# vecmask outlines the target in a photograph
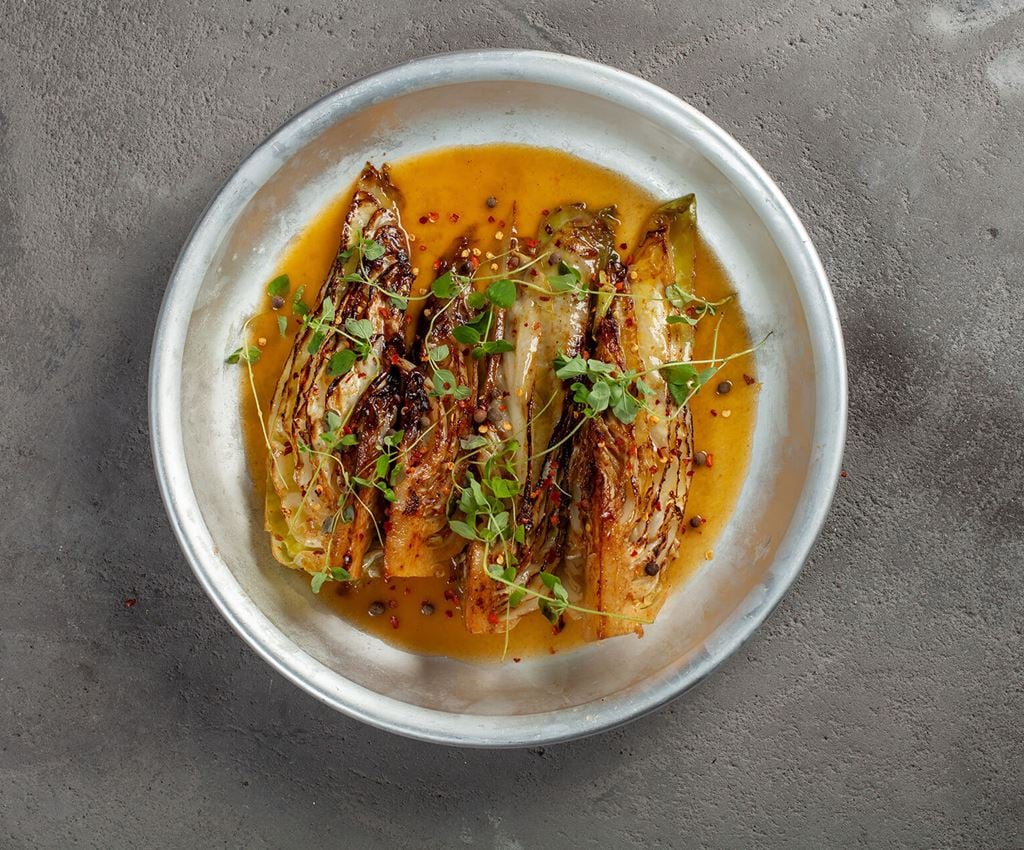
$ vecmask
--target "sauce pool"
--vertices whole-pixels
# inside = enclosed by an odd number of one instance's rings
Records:
[[[414,294],[425,291],[434,278],[433,261],[471,226],[480,250],[499,252],[500,233],[507,234],[514,213],[519,237],[533,237],[545,212],[553,207],[583,200],[592,209],[615,204],[619,221],[617,249],[623,258],[629,257],[647,217],[664,199],[657,199],[613,172],[559,151],[515,145],[490,145],[478,147],[450,148],[392,163],[391,178],[400,191],[402,222],[411,239],[411,262],[417,272]],[[750,456],[757,392],[752,359],[745,356],[729,363],[691,401],[695,451],[706,452],[710,462],[694,469],[679,552],[667,572],[665,593],[685,592],[685,579],[706,560],[713,560],[714,541],[726,524],[740,490]],[[463,626],[457,585],[438,579],[374,580],[355,586],[327,582],[310,604],[328,604],[357,627],[410,651],[473,660],[500,661],[505,646],[505,635],[470,635]],[[307,302],[317,293],[338,250],[341,226],[353,192],[348,187],[289,245],[276,273],[289,275],[290,291],[281,310],[273,310],[268,296],[251,324],[250,345],[265,338],[254,372],[256,391],[265,414],[269,411],[276,386],[300,324],[290,311],[291,296],[303,285]],[[534,613],[523,617],[510,634],[507,659],[569,650],[582,644],[582,629],[571,619],[557,636],[544,616]],[[246,448],[254,482],[262,500],[266,489],[267,453],[246,373],[242,416]],[[727,276],[707,244],[698,240],[695,291],[707,300],[719,300],[732,292]],[[725,307],[718,342],[719,355],[750,348],[750,337],[739,306],[733,301]],[[710,358],[715,319],[707,317],[697,328],[693,358]],[[288,318],[286,335],[279,335],[278,316]],[[422,302],[410,301],[410,326]],[[294,579],[308,585],[309,576],[298,572]],[[732,385],[727,393],[716,391],[724,381]]]

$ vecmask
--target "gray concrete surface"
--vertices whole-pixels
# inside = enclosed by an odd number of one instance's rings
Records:
[[[1024,846],[1022,709],[1024,464],[1022,196],[1024,192],[1024,2],[1007,0],[890,3],[722,0],[713,3],[427,2],[268,2],[85,4],[0,1],[0,552],[0,847],[271,846],[676,847]],[[314,99],[371,70],[426,53],[485,45],[536,47],[592,57],[643,75],[706,111],[747,146],[779,181],[811,231],[833,281],[849,344],[852,419],[846,467],[825,533],[799,582],[759,634],[697,693],[624,730],[569,745],[519,752],[464,752],[407,742],[338,716],[275,675],[229,630],[195,582],[168,528],[151,469],[144,399],[150,336],[172,263],[198,214],[237,163],[270,131]]]

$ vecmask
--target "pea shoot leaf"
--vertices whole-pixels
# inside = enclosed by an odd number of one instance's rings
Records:
[[[434,295],[439,298],[453,298],[458,294],[459,288],[454,279],[453,273],[449,270],[434,280],[431,286],[431,290]]]
[[[327,371],[329,376],[336,377],[347,374],[353,367],[357,358],[355,352],[350,349],[342,349],[334,353],[329,360]]]
[[[254,346],[239,347],[226,358],[226,362],[230,364],[235,364],[241,362],[245,362],[252,364],[256,363],[261,357],[261,350]]]
[[[277,296],[282,297],[288,293],[290,286],[288,274],[282,274],[271,280],[266,289],[268,295],[272,297]]]
[[[480,342],[481,336],[480,332],[471,325],[468,324],[455,327],[452,331],[452,336],[459,342],[464,344],[473,345]]]
[[[385,251],[384,247],[379,243],[373,240],[366,240],[362,242],[362,254],[363,258],[370,261],[374,261],[379,259],[384,255]]]
[[[458,520],[449,520],[449,526],[453,532],[466,539],[470,540],[474,540],[478,539],[474,528],[465,522]]]
[[[515,301],[516,297],[516,283],[507,279],[500,279],[491,283],[487,288],[485,292],[486,297],[493,305],[503,308],[511,307]]]

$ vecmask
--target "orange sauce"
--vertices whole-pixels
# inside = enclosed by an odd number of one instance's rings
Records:
[[[402,194],[402,222],[410,235],[413,267],[418,269],[414,294],[424,291],[433,279],[432,262],[471,226],[481,250],[500,251],[497,235],[511,226],[514,201],[519,236],[534,236],[546,209],[581,200],[594,209],[615,203],[619,217],[618,249],[627,258],[648,215],[664,198],[655,198],[617,174],[559,151],[511,145],[443,149],[391,164],[391,178]],[[713,559],[714,540],[728,521],[742,484],[750,453],[757,393],[750,357],[731,362],[691,401],[696,449],[709,453],[711,464],[695,469],[687,507],[685,532],[675,562],[668,568],[666,593],[685,592],[685,580],[703,561]],[[458,586],[436,579],[376,580],[353,586],[327,582],[309,604],[329,604],[360,629],[414,652],[480,660],[501,660],[505,635],[474,636],[466,633],[457,601]],[[285,307],[275,312],[267,299],[251,325],[250,344],[262,339],[262,355],[254,368],[256,391],[265,414],[269,411],[276,386],[299,324],[289,311],[291,295],[302,285],[309,299],[318,290],[338,249],[341,226],[352,194],[347,188],[294,239],[276,273],[289,275],[291,289]],[[539,612],[524,616],[510,634],[507,658],[517,659],[539,653],[566,651],[582,643],[581,629],[572,620],[558,636]],[[262,496],[265,488],[267,453],[246,377],[243,417],[248,455],[255,485]],[[708,300],[719,300],[733,291],[723,269],[703,239],[698,243],[695,291]],[[726,306],[718,340],[718,355],[749,349],[749,334],[738,305]],[[710,358],[714,319],[706,319],[698,325],[693,358]],[[374,601],[385,603],[385,614],[371,617],[367,610]],[[281,314],[289,318],[286,336],[280,336],[276,322]],[[716,386],[731,380],[732,391],[718,395]],[[697,514],[706,520],[697,529],[688,522]],[[425,602],[434,607],[431,616],[421,612]],[[493,209],[485,205],[490,195],[499,201]],[[437,222],[419,220],[436,212]],[[411,315],[420,303],[411,301]],[[303,572],[296,578],[309,582]]]

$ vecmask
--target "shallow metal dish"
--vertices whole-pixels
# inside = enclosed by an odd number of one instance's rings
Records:
[[[810,240],[781,191],[738,144],[702,114],[664,91],[624,72],[567,56],[516,50],[450,54],[419,60],[364,79],[316,103],[273,135],[240,166],[203,215],[178,260],[165,297],[153,345],[149,404],[157,476],[173,527],[200,582],[231,625],[277,670],[322,701],[354,717],[403,735],[461,746],[523,746],[570,739],[619,725],[665,704],[704,678],[758,627],[796,577],[822,525],[837,481],[846,425],[846,377],[840,327],[825,275]],[[757,355],[757,374],[763,380],[751,467],[734,514],[710,561],[667,604],[643,640],[621,638],[565,654],[501,666],[419,656],[395,649],[353,628],[309,593],[308,582],[272,562],[239,434],[239,372],[222,366],[284,248],[351,180],[365,161],[393,160],[437,147],[500,141],[556,147],[624,173],[663,199],[695,191],[701,206],[701,229],[734,281],[756,338],[770,328],[776,333]]]

